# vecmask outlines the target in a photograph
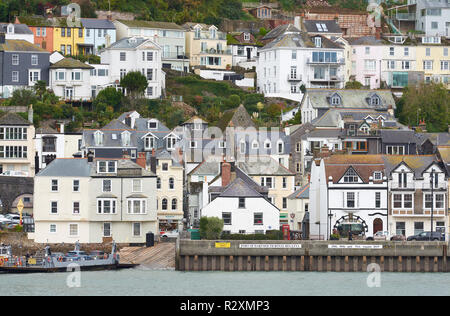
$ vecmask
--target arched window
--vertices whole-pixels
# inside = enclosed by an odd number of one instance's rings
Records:
[[[174,178],[169,178],[169,189],[174,189]]]
[[[168,206],[168,202],[166,198],[165,198],[163,199],[162,200],[162,210],[167,210]]]
[[[176,210],[177,208],[177,199],[173,198],[175,199],[172,199],[172,210]]]

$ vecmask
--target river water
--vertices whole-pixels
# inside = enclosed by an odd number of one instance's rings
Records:
[[[450,295],[450,273],[392,273],[384,272],[378,277],[368,273],[306,272],[180,272],[172,270],[151,270],[140,268],[116,271],[81,272],[79,276],[69,273],[37,274],[0,274],[0,296],[19,295],[49,295],[53,296],[70,295],[92,295],[111,296],[115,295],[184,296],[260,296],[323,295],[329,296],[336,295],[389,295]],[[367,282],[368,276],[370,285],[379,284],[374,282],[378,279],[380,287],[369,287]]]

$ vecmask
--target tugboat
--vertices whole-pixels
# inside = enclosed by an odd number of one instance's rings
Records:
[[[77,242],[74,250],[65,255],[59,254],[52,254],[50,247],[46,246],[44,250],[44,256],[32,258],[21,256],[13,256],[11,246],[0,247],[0,252],[2,255],[0,258],[0,272],[11,273],[35,273],[58,272],[71,272],[78,269],[82,271],[103,270],[111,270],[129,268],[138,266],[134,264],[119,264],[120,257],[117,253],[117,248],[115,242],[113,242],[111,254],[105,254],[101,257],[92,257],[80,249],[79,243]]]

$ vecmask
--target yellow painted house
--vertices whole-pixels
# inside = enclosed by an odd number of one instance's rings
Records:
[[[416,51],[417,71],[424,71],[424,78],[425,82],[431,82],[442,83],[447,86],[448,89],[450,89],[450,45],[428,44],[423,44],[416,47]]]
[[[80,51],[82,52],[85,43],[84,38],[84,31],[82,27],[69,27],[67,24],[66,18],[54,18],[53,43],[54,51],[58,51],[65,55],[78,55]]]

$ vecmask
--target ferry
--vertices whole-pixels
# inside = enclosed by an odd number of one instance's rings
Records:
[[[119,264],[119,254],[117,254],[117,248],[115,243],[113,243],[111,253],[102,255],[91,256],[80,250],[80,244],[77,242],[74,250],[65,255],[63,254],[52,254],[50,247],[46,246],[44,250],[44,255],[34,257],[16,256],[12,255],[12,251],[11,246],[0,246],[0,272],[9,273],[36,273],[59,272],[88,271],[91,270],[111,270],[129,268],[137,266],[136,264]]]

